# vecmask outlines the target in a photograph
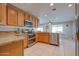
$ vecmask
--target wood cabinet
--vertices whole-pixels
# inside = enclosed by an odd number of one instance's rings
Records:
[[[33,20],[34,27],[37,28],[38,28],[39,24],[39,19],[35,18]]]
[[[36,42],[40,42],[49,43],[49,33],[45,32],[39,32],[37,33],[36,34]]]
[[[24,37],[25,37],[23,40],[24,49],[25,48],[29,47],[28,46],[28,34],[26,32]]]
[[[22,10],[16,7],[11,5],[12,4],[0,3],[0,25],[4,25],[13,26],[24,26],[24,20],[28,20],[32,21],[33,25],[33,27],[36,27],[34,28],[38,27],[38,25],[39,21],[38,23],[38,18],[37,18],[34,16],[26,12],[25,12]]]
[[[36,27],[36,20],[34,16],[33,18],[33,22],[32,20],[33,24],[33,27]]]
[[[30,15],[30,21],[33,21],[33,17],[34,16]]]
[[[39,19],[36,18],[36,25],[35,23],[36,29],[39,25]]]
[[[23,41],[24,40],[19,40],[17,41],[9,42],[2,45],[0,45],[0,56],[23,56],[24,54]]]
[[[24,26],[24,12],[19,10],[18,11],[18,26]]]
[[[39,20],[35,17],[34,16],[32,20],[33,24],[33,27],[37,28],[39,24]]]
[[[9,6],[7,7],[8,9],[8,13],[7,17],[8,15],[8,20],[7,24],[13,26],[17,26],[17,18],[18,20],[17,14],[17,10],[13,7]]]
[[[0,25],[6,25],[6,4],[4,3],[0,3]]]
[[[24,42],[23,45],[24,43],[24,48],[27,48],[28,46],[28,39],[26,38],[22,41]]]
[[[27,13],[25,13],[25,17],[24,18],[25,20],[29,20],[30,19],[30,15]]]
[[[39,27],[40,21],[39,23],[39,18],[37,21],[37,27]]]

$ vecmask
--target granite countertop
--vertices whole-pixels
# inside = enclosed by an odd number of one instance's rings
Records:
[[[19,35],[21,36],[12,36],[4,37],[0,37],[0,45],[6,43],[14,41],[22,40],[26,37]]]

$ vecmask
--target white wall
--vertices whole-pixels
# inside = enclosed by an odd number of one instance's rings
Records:
[[[61,23],[63,26],[63,35],[61,35],[65,38],[72,39],[73,37],[73,22],[64,22],[66,23]],[[67,27],[67,25],[68,25],[68,26]]]
[[[76,21],[77,20],[73,21],[73,39],[77,38],[76,37]]]

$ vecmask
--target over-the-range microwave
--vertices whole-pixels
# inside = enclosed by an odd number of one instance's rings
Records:
[[[25,20],[24,22],[24,26],[28,27],[32,27],[33,25],[32,21],[28,20]]]

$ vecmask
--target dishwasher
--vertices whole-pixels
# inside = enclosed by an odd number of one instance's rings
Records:
[[[57,33],[51,33],[50,36],[49,42],[50,44],[59,46],[59,34]]]

